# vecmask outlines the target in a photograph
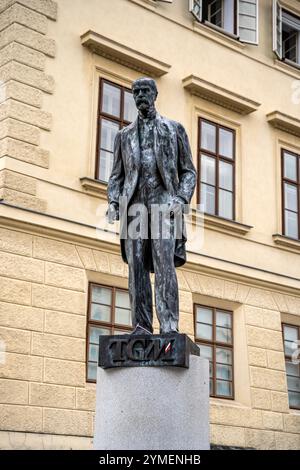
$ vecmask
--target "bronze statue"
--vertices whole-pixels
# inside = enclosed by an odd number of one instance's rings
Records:
[[[158,94],[155,80],[142,78],[135,81],[132,87],[133,95],[138,111],[138,116],[135,122],[119,131],[115,139],[113,168],[108,185],[108,199],[109,205],[107,213],[108,221],[112,223],[120,218],[121,222],[121,247],[123,260],[129,265],[129,292],[132,315],[132,323],[136,333],[153,332],[153,311],[150,272],[155,272],[155,299],[157,315],[159,320],[161,334],[178,332],[179,311],[178,286],[175,268],[183,265],[187,261],[185,248],[186,238],[184,229],[180,237],[176,236],[175,220],[178,213],[183,221],[183,207],[191,201],[196,183],[196,171],[194,167],[188,137],[182,125],[159,115],[154,106]],[[161,227],[158,230],[159,236],[153,236],[151,209],[158,206],[168,207],[169,213],[170,236],[164,237]],[[140,223],[138,229],[141,235],[133,237],[127,233],[123,236],[124,231],[134,219],[131,209],[141,204],[147,209],[148,217],[145,223]],[[125,205],[120,204],[120,198],[126,201]]]

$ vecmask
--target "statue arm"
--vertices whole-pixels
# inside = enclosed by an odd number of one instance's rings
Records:
[[[112,204],[118,208],[119,206],[119,199],[122,193],[124,182],[125,175],[122,157],[121,150],[121,131],[119,131],[116,136],[114,144],[114,159],[113,166],[110,178],[108,184],[107,193],[108,201],[109,205]]]
[[[188,137],[185,130],[180,123],[177,130],[178,146],[178,169],[179,185],[177,193],[177,196],[183,199],[187,205],[189,204],[192,198],[195,189],[196,183],[196,179],[197,173],[193,163],[192,155]]]

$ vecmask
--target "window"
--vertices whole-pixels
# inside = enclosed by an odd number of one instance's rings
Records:
[[[122,128],[126,126],[136,119],[137,113],[131,90],[120,86],[100,78],[99,107],[97,128],[97,144],[96,167],[96,179],[97,179],[107,184],[111,173],[113,162],[113,154],[114,142],[117,132]]]
[[[198,187],[198,202],[204,206],[204,211],[206,214],[215,215],[231,220],[235,218],[235,196],[234,192],[235,174],[235,131],[206,120],[201,118],[199,120],[199,139],[198,166],[200,181]]]
[[[235,37],[242,42],[254,44],[258,44],[258,0],[190,0],[190,10],[197,20],[209,26],[215,27],[226,33]]]
[[[284,10],[278,0],[273,0],[273,49],[279,59],[283,60],[292,65],[300,65],[300,16],[297,16],[286,10]]]
[[[282,201],[283,211],[283,234],[288,237],[296,239],[300,239],[300,218],[299,214],[300,198],[300,156],[289,151],[283,150],[282,153],[282,195],[283,203]]]
[[[293,353],[299,348],[300,332],[300,327],[291,325],[283,324],[283,333],[284,343],[285,357],[286,367],[287,381],[289,400],[289,404],[290,408],[300,409],[300,365],[292,362],[292,357]]]
[[[97,369],[99,337],[101,335],[106,335],[130,333],[132,329],[131,324],[131,314],[128,291],[110,287],[90,283],[89,290],[88,322],[87,329],[87,381],[95,381]]]
[[[213,397],[234,399],[233,372],[233,316],[232,312],[205,306],[195,305],[195,339],[200,348],[200,355],[208,359],[210,363],[210,395]]]

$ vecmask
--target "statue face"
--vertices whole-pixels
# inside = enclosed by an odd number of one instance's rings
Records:
[[[153,107],[156,99],[156,92],[153,88],[149,82],[140,80],[142,81],[138,82],[134,85],[133,92],[133,96],[137,107],[141,112],[144,111],[148,110],[149,108]]]

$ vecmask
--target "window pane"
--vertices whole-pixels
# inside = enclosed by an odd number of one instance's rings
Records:
[[[137,110],[133,96],[131,92],[124,91],[124,120],[131,122],[132,122],[136,119],[137,115]]]
[[[100,153],[100,157],[99,176],[99,180],[106,182],[108,182],[109,178],[110,177],[113,165],[113,153],[107,152],[101,149]]]
[[[115,311],[115,322],[116,324],[125,325],[131,326],[131,310],[126,309],[116,308]]]
[[[286,362],[286,371],[287,375],[289,375],[299,377],[300,375],[300,369],[299,364],[294,364],[290,362]]]
[[[120,117],[121,94],[121,92],[120,88],[114,86],[107,83],[103,83],[103,91],[102,108],[102,112],[118,117]]]
[[[99,349],[98,345],[90,344],[89,347],[89,361],[99,362],[98,361],[98,353]]]
[[[284,155],[284,177],[285,177],[292,180],[297,181],[297,157],[293,155],[289,154],[285,152]]]
[[[220,160],[219,173],[219,184],[220,188],[225,189],[232,191],[233,189],[233,166],[232,164],[221,161]]]
[[[216,153],[216,126],[207,122],[201,121],[201,148],[204,149],[211,151],[211,152]]]
[[[220,129],[219,136],[219,154],[228,158],[233,158],[234,150],[234,133],[225,129]]]
[[[203,155],[201,155],[201,182],[207,183],[211,185],[215,185],[216,183],[216,162],[215,158],[210,157]]]
[[[119,130],[119,124],[113,122],[102,118],[101,123],[101,136],[100,145],[101,149],[107,150],[108,151],[113,152],[114,146],[115,137]]]
[[[232,397],[232,384],[231,382],[223,381],[216,381],[216,394],[220,396]]]
[[[216,325],[228,328],[231,328],[232,326],[232,315],[228,313],[225,312],[217,311],[216,316]]]
[[[233,194],[230,192],[222,190],[219,190],[219,216],[229,219],[233,219]]]
[[[284,342],[285,354],[287,356],[292,356],[292,355],[295,351],[296,348],[297,350],[297,346],[295,342],[290,341],[286,341]]]
[[[111,289],[106,288],[98,286],[92,286],[92,302],[96,302],[101,304],[110,305],[111,305],[111,297],[112,293]]]
[[[97,372],[97,364],[93,363],[89,363],[88,366],[88,379],[91,380],[95,380],[96,382]]]
[[[285,209],[287,209],[296,212],[298,211],[298,204],[297,200],[298,194],[297,187],[292,185],[286,184],[284,185],[285,191]]]
[[[211,186],[209,186],[205,184],[201,184],[201,202],[204,206],[204,212],[210,214],[215,214],[215,188]]]
[[[98,345],[99,343],[99,336],[102,335],[110,335],[110,329],[106,328],[92,327],[90,327],[90,343],[92,343]]]
[[[130,309],[130,305],[129,296],[128,292],[118,291],[116,291],[116,298],[115,303],[117,307],[125,308],[126,309]]]
[[[216,327],[216,338],[218,342],[226,343],[231,344],[232,340],[232,335],[231,330],[226,328]]]
[[[131,333],[130,331],[115,329],[114,331],[114,335],[120,335],[127,334],[127,335]]]
[[[285,213],[285,235],[292,238],[298,239],[298,234],[299,236],[298,229],[298,214],[294,212],[291,212],[286,210]]]
[[[213,393],[213,381],[211,378],[210,383],[210,391],[209,392],[211,396]]]
[[[292,377],[288,376],[287,378],[287,382],[288,388],[289,391],[300,392],[300,378],[298,377]]]
[[[284,339],[288,341],[297,341],[298,339],[298,329],[299,328],[295,327],[284,325]]]
[[[300,393],[293,392],[289,392],[289,406],[293,408],[300,408]]]
[[[212,340],[213,334],[213,330],[212,326],[200,323],[197,323],[197,329],[196,334],[197,338],[205,339],[208,340]]]
[[[212,360],[212,357],[213,351],[211,346],[207,346],[202,344],[197,345],[200,347],[200,356],[201,356],[207,359]]]
[[[232,351],[228,349],[222,348],[216,348],[216,362],[220,364],[227,364],[232,365]]]
[[[197,321],[200,322],[210,324],[212,325],[213,321],[213,313],[212,309],[203,307],[197,307]]]
[[[219,379],[232,380],[232,366],[222,365],[218,365],[217,363],[216,370],[216,378]]]
[[[94,320],[99,321],[110,322],[111,320],[111,307],[97,304],[91,304],[91,318]]]

